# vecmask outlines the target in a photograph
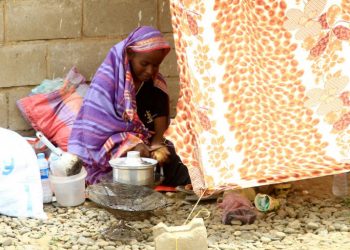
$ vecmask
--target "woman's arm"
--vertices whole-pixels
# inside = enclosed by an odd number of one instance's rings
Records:
[[[154,120],[154,135],[152,136],[151,145],[152,146],[159,145],[164,143],[164,136],[163,138],[164,133],[168,127],[168,117],[166,116],[159,116],[161,117],[156,117]]]
[[[166,116],[161,116],[154,119],[154,127],[155,133],[152,138],[151,143],[151,149],[158,146],[163,145],[163,147],[161,147],[151,152],[151,154],[152,158],[156,159],[160,165],[161,165],[168,160],[170,153],[166,146],[165,148],[164,142],[164,138],[163,136],[165,131],[168,127],[169,123],[168,122],[168,117]]]
[[[154,120],[154,133],[151,140],[151,148],[152,150],[152,146],[156,147],[164,144],[164,138],[163,136],[165,131],[168,127],[168,117],[166,116],[159,116],[161,117],[156,117]],[[166,161],[167,157],[168,157],[169,153],[165,146],[152,152],[152,157],[156,159],[161,163],[165,161]],[[140,143],[131,150],[139,151],[141,156],[144,157],[148,157],[150,156],[150,152],[149,152],[147,147],[144,143]]]

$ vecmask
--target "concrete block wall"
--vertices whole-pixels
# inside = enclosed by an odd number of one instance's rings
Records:
[[[87,79],[91,80],[96,70],[105,57],[109,49],[124,38],[136,27],[142,25],[150,25],[157,28],[164,33],[168,41],[174,46],[170,19],[169,0],[0,0],[0,127],[8,128],[24,134],[30,134],[31,128],[23,119],[15,104],[17,100],[27,95],[33,87],[45,79],[53,79],[57,77],[63,77],[74,64]],[[175,50],[173,49],[163,63],[160,70],[167,79],[171,98],[171,115],[175,116],[175,108],[178,95],[178,77]]]

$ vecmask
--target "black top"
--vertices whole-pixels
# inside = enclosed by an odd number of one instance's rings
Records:
[[[148,81],[143,84],[136,95],[137,111],[139,117],[143,123],[150,131],[154,131],[154,118],[164,116],[169,116],[169,103],[168,96],[163,91],[158,88],[153,86],[153,81]]]

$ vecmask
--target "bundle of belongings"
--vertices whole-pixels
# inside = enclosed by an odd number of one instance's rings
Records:
[[[74,66],[66,76],[65,79],[45,80],[37,87],[33,89],[30,95],[17,101],[17,105],[23,116],[36,131],[40,131],[54,144],[65,151],[67,150],[68,138],[69,138],[74,121],[79,111],[83,101],[83,97],[89,86],[85,83],[85,79]]]

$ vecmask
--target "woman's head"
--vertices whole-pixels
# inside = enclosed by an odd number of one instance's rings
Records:
[[[154,78],[157,74],[159,70],[159,67],[165,57],[167,53],[162,49],[158,49],[160,50],[156,50],[148,52],[135,52],[131,50],[128,50],[128,58],[130,63],[132,76],[133,76],[135,82],[136,81],[141,82],[150,80]]]
[[[147,26],[143,26],[138,28],[129,36],[131,40],[129,44],[126,49],[127,56],[131,67],[131,71],[134,81],[138,81],[140,82],[149,80],[155,77],[158,73],[159,67],[163,60],[170,50],[169,44],[164,38],[161,32],[151,27]]]

